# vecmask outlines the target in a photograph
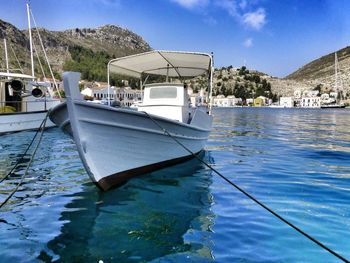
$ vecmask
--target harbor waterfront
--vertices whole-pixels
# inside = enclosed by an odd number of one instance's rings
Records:
[[[193,160],[134,178],[119,188],[103,193],[91,183],[81,162],[73,140],[56,127],[46,131],[36,157],[24,184],[0,213],[0,262],[97,262],[101,259],[105,262],[339,262],[339,260],[302,236],[238,192],[197,161]],[[246,107],[242,108],[214,108],[213,113],[213,127],[203,158],[224,175],[284,217],[344,257],[350,260],[350,207],[348,203],[350,196],[350,148],[349,109],[279,109]],[[36,132],[27,131],[0,136],[0,179],[7,174],[31,141]],[[24,160],[11,179],[0,183],[0,202],[4,199],[20,179],[28,158]]]

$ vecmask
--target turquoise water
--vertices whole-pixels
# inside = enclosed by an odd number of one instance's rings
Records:
[[[194,160],[133,179],[121,187],[108,192],[101,192],[89,181],[72,140],[55,127],[47,131],[25,183],[5,207],[0,210],[0,262],[97,262],[101,259],[105,262],[340,262],[335,258],[278,220],[238,192],[205,167]],[[214,114],[214,126],[203,158],[223,174],[290,221],[346,258],[350,259],[350,161],[350,110],[319,110],[234,108],[236,109],[215,109]],[[33,131],[0,136],[0,177],[5,175],[23,152],[33,136]],[[16,170],[14,176],[0,184],[0,201],[4,199],[24,172],[24,165]]]

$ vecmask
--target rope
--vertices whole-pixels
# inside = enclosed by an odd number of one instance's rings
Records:
[[[36,48],[36,46],[34,43],[33,46],[37,59],[43,75],[45,81],[47,80],[44,70],[43,66],[40,59],[39,54]]]
[[[146,116],[148,116],[164,133],[170,137],[178,144],[182,147],[200,162],[214,172],[220,177],[224,180],[243,194],[260,206],[269,212],[283,222],[288,225],[301,234],[316,244],[336,257],[344,262],[350,262],[345,258],[319,241],[315,238],[311,236],[277,213],[250,194],[233,182],[226,177],[210,165],[204,161],[183,144],[179,141],[173,136],[165,129],[152,117],[146,112],[144,112]]]
[[[62,97],[59,91],[55,76],[54,76],[49,60],[45,49],[43,43],[40,33],[38,28],[33,14],[31,8],[29,10],[37,32],[40,43],[42,49],[48,66],[51,76],[51,77],[53,80],[55,89],[58,94],[59,98],[62,99]]]
[[[29,168],[31,165],[34,159],[36,153],[38,149],[42,139],[45,128],[46,123],[49,113],[50,112],[48,112],[40,126],[40,133],[39,140],[32,154],[28,164],[23,175],[22,176],[19,182],[16,186],[7,197],[0,205],[0,209],[6,204],[15,193],[22,184],[28,172]],[[33,139],[32,142],[34,141]]]
[[[16,54],[11,44],[9,44],[9,45],[14,56],[17,62],[21,72],[23,75],[24,70],[23,72],[23,68],[22,68],[17,56],[16,55]]]
[[[8,174],[2,178],[0,179],[0,183],[2,182],[9,177],[21,161],[22,161],[35,140],[35,139],[40,131],[44,123],[46,116],[40,125],[33,138],[23,154],[22,155],[21,157],[12,168]]]

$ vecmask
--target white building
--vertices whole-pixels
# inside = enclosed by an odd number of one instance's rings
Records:
[[[284,107],[285,108],[290,108],[294,107],[294,99],[291,97],[281,97],[280,100],[280,106]]]
[[[219,95],[215,97],[214,96],[213,102],[214,106],[221,107],[232,107],[237,105],[241,105],[242,101],[242,99],[240,98],[235,98],[235,96],[230,96],[226,97],[223,95]]]
[[[321,106],[321,98],[319,97],[303,97],[301,100],[301,105],[299,105],[303,108],[320,108]]]
[[[142,95],[141,91],[137,90],[134,90],[129,87],[126,87],[122,88],[117,88],[115,93],[115,97],[117,101],[120,101],[122,107],[130,107],[134,102],[139,101],[142,99]]]
[[[298,89],[294,91],[294,98],[297,99],[301,99],[302,95],[302,92]]]
[[[113,86],[108,89],[108,87],[98,88],[92,88],[93,94],[94,99],[101,100],[108,100],[108,93],[110,99],[113,100],[116,98],[116,87]]]
[[[202,88],[199,93],[193,93],[193,90],[190,88],[188,88],[188,95],[189,95],[192,106],[198,107],[199,106],[203,106],[207,105],[207,95],[206,93]]]
[[[81,92],[82,95],[90,97],[94,97],[93,89],[88,87],[86,88],[84,88]]]
[[[88,87],[81,91],[82,94],[94,98],[94,100],[108,101],[108,97],[112,101],[116,101],[120,102],[120,106],[125,107],[130,107],[135,101],[139,101],[142,99],[142,95],[141,91],[137,90],[134,90],[129,87],[118,88],[113,86],[108,89],[107,85],[103,87],[93,86],[92,88]]]

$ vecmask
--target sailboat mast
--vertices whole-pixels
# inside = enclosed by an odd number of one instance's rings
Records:
[[[31,28],[30,13],[30,9],[28,1],[26,4],[27,8],[28,24],[29,39],[30,43],[30,47],[31,63],[31,67],[33,82],[35,79],[34,68],[34,64],[33,47],[32,39]]]
[[[7,45],[5,37],[4,39],[4,46],[5,56],[6,70],[8,74],[9,72],[9,62],[8,58]]]
[[[338,65],[337,54],[335,51],[335,92],[339,93],[338,92]]]

